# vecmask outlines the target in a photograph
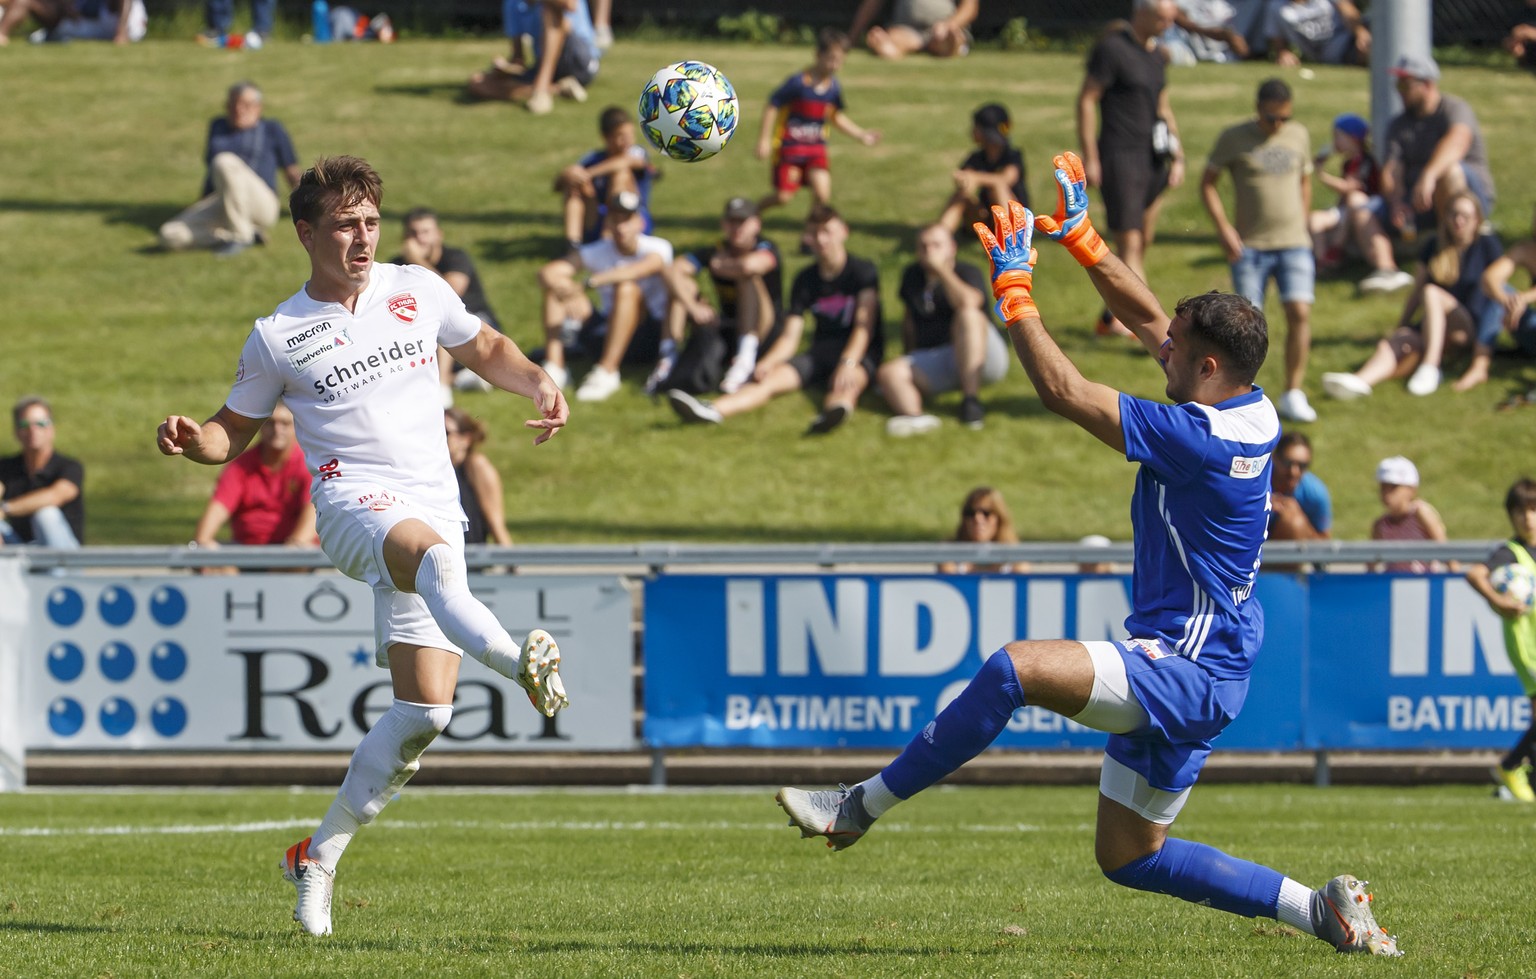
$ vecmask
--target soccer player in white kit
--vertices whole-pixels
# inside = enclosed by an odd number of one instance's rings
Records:
[[[245,344],[233,388],[224,406],[201,425],[186,415],[169,415],[157,430],[159,450],[210,465],[222,465],[242,452],[281,399],[291,411],[310,469],[321,545],[340,571],[374,586],[376,660],[390,670],[395,702],[359,743],[337,796],[313,834],[288,850],[280,866],[297,891],[295,918],[312,936],[332,933],[330,912],[336,864],[358,828],[372,820],[419,767],[419,755],[449,723],[462,650],[525,688],[534,707],[549,717],[568,704],[558,673],[559,652],[549,633],[534,629],[520,647],[468,587],[463,548],[464,519],[442,425],[437,352],[439,345],[496,387],[531,399],[539,415],[523,424],[538,431],[534,445],[550,440],[568,420],[568,407],[558,387],[507,338],[479,321],[436,273],[420,267],[376,264],[382,187],[378,174],[361,158],[339,156],[320,160],[304,173],[289,202],[297,236],[311,259],[310,278],[303,288],[256,324]]]

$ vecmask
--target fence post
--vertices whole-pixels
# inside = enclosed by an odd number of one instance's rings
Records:
[[[1430,0],[1392,0],[1388,2],[1372,4],[1370,8],[1371,49],[1370,62],[1371,86],[1371,132],[1378,159],[1384,158],[1387,124],[1402,108],[1395,81],[1388,71],[1403,55],[1432,56],[1432,21]]]

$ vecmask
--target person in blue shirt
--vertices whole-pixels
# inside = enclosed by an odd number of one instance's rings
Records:
[[[1331,538],[1332,508],[1330,495],[1325,484],[1311,469],[1313,458],[1312,445],[1303,432],[1289,432],[1282,435],[1274,450],[1269,537],[1274,540],[1309,540]]]
[[[1111,254],[1089,220],[1082,162],[1069,152],[1054,158],[1060,199],[1054,215],[1036,218],[1017,201],[993,208],[996,231],[975,226],[992,263],[992,290],[1018,356],[1044,404],[1139,465],[1132,502],[1134,565],[1127,638],[1118,642],[1058,640],[1009,642],[991,656],[968,686],[880,773],[848,790],[816,792],[784,787],[776,798],[805,837],[824,836],[835,850],[855,844],[881,814],[940,780],[986,748],[1027,704],[1109,733],[1100,782],[1095,849],[1098,864],[1110,881],[1251,917],[1271,917],[1347,952],[1397,955],[1396,941],[1377,926],[1363,882],[1344,874],[1315,890],[1271,869],[1168,834],[1218,736],[1241,710],[1265,622],[1253,590],[1267,527],[1271,456],[1280,434],[1277,410],[1254,381],[1269,348],[1264,314],[1241,296],[1214,292],[1181,300],[1171,320],[1143,281]],[[1046,331],[1032,297],[1035,227],[1083,264],[1108,307],[1161,363],[1170,404],[1136,398],[1085,378]]]
[[[171,250],[210,248],[222,255],[234,255],[254,243],[279,220],[281,205],[277,191],[277,175],[280,170],[290,189],[297,186],[302,172],[289,134],[278,120],[263,118],[263,97],[260,89],[252,82],[242,80],[228,90],[225,115],[211,120],[205,148],[206,175],[199,200],[158,229],[161,246]]]
[[[659,174],[645,147],[638,142],[635,122],[628,110],[610,105],[599,114],[599,128],[603,145],[585,154],[576,163],[562,169],[554,181],[554,190],[563,195],[562,211],[564,231],[570,251],[601,239],[609,201],[623,191],[637,193],[646,235],[655,231],[649,205],[652,186]]]

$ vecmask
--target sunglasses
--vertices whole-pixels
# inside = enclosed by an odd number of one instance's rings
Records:
[[[1283,467],[1294,468],[1305,470],[1310,468],[1312,462],[1294,459],[1281,458],[1277,460],[1277,464]]]
[[[995,516],[995,511],[985,509],[968,507],[963,509],[962,516],[966,519],[973,519],[979,517],[984,517],[991,518]]]
[[[16,423],[16,429],[19,431],[29,428],[45,429],[51,427],[52,423],[50,419],[35,419],[31,420],[22,420]]]
[[[1284,123],[1290,121],[1293,117],[1291,114],[1281,115],[1266,113],[1261,113],[1261,117],[1267,122],[1272,123]]]

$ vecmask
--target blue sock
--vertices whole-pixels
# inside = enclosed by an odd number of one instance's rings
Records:
[[[1104,874],[1111,881],[1130,888],[1168,894],[1193,903],[1203,904],[1246,917],[1276,917],[1283,875],[1269,868],[1230,856],[1210,846],[1180,839],[1168,838],[1161,850]]]
[[[932,721],[881,774],[884,783],[896,797],[906,799],[940,780],[988,747],[1005,728],[1014,711],[1026,704],[1012,662],[1005,650],[1000,649],[991,656],[961,694]]]

